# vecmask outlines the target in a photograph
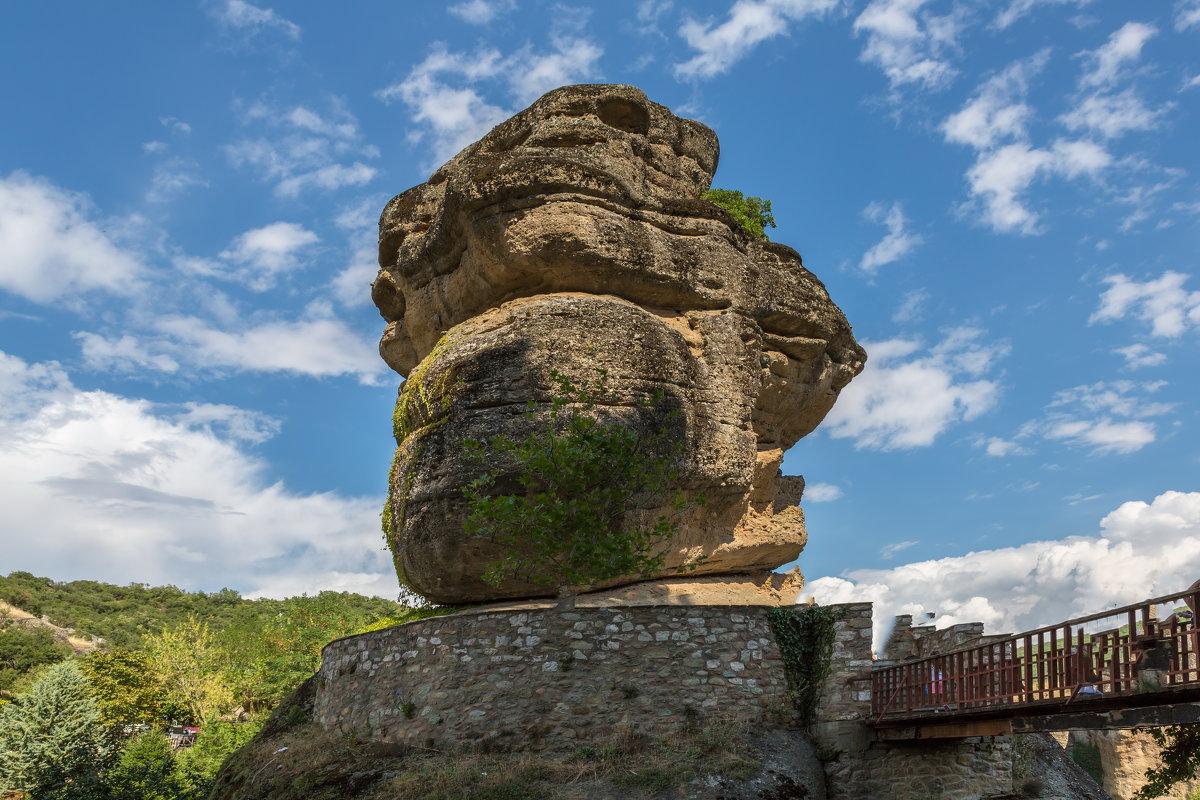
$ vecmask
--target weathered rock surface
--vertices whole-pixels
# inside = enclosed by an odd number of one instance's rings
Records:
[[[544,425],[555,391],[552,370],[586,386],[604,369],[612,401],[599,411],[606,423],[646,427],[657,424],[638,403],[660,391],[674,410],[672,434],[685,444],[675,488],[708,500],[687,513],[662,574],[703,554],[699,575],[756,572],[794,560],[805,544],[800,478],[781,476],[783,451],[816,427],[847,383],[862,369],[865,357],[843,315],[792,248],[746,237],[725,211],[702,199],[716,166],[719,145],[711,129],[678,117],[631,86],[586,85],[554,90],[465,150],[419,185],[390,201],[380,221],[380,270],[372,296],[388,323],[379,348],[386,362],[406,378],[396,416],[397,454],[389,485],[388,536],[402,580],[437,602],[466,602],[550,594],[548,588],[513,580],[494,588],[480,577],[499,556],[487,543],[465,537],[463,489],[482,469],[463,457],[463,443],[503,433],[514,436]],[[664,500],[651,500],[628,515],[627,524],[656,519],[665,509]]]

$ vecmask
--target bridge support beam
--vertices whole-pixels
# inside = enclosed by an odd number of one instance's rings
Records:
[[[1021,733],[1100,729],[1123,729],[1139,727],[1153,727],[1200,723],[1200,703],[1178,703],[1166,705],[1092,712],[1078,711],[1064,711],[1051,715],[1021,717],[1011,720],[1012,732]]]
[[[934,723],[892,728],[883,728],[875,731],[875,738],[879,741],[893,743],[920,741],[935,739],[959,739],[975,737],[1006,735],[1014,732],[1013,721],[1008,719]]]

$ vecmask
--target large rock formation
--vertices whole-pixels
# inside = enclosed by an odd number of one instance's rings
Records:
[[[790,247],[747,237],[726,212],[702,198],[717,165],[718,142],[710,128],[676,116],[632,86],[584,85],[555,89],[466,149],[420,184],[388,202],[380,221],[380,270],[372,298],[388,323],[379,348],[385,361],[406,378],[394,418],[398,445],[384,523],[401,580],[437,602],[465,602],[553,593],[545,587],[511,580],[495,588],[480,578],[498,554],[487,542],[465,537],[463,488],[482,468],[463,456],[463,442],[544,426],[555,391],[552,370],[586,386],[604,369],[613,400],[600,411],[610,424],[651,425],[638,402],[660,391],[679,412],[670,424],[684,447],[675,487],[708,500],[688,513],[662,572],[705,554],[699,574],[746,573],[771,569],[796,558],[807,538],[800,508],[803,479],[779,474],[784,451],[820,423],[847,382],[861,370],[866,356],[823,286]],[[661,499],[629,512],[628,523],[654,518],[664,510]]]

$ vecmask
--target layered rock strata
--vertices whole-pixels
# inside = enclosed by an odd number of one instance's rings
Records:
[[[816,427],[850,379],[861,371],[865,357],[842,313],[791,247],[747,237],[728,214],[702,197],[716,168],[719,144],[713,131],[649,101],[636,87],[586,84],[552,91],[453,158],[428,180],[388,202],[380,221],[380,266],[372,297],[387,323],[379,348],[385,361],[405,378],[394,419],[398,446],[384,524],[402,581],[435,601],[452,603],[545,595],[547,588],[515,579],[493,587],[480,577],[499,556],[492,545],[463,534],[467,506],[461,491],[483,468],[464,457],[464,443],[503,433],[516,437],[544,425],[556,392],[552,371],[589,386],[603,370],[610,396],[598,412],[606,424],[652,426],[643,401],[659,392],[673,410],[671,436],[684,444],[674,489],[706,496],[683,520],[662,574],[703,554],[699,575],[766,571],[796,558],[805,544],[801,479],[780,474],[783,451]],[[627,525],[654,519],[666,510],[665,499],[650,500],[627,514]],[[636,581],[631,575],[605,585]]]

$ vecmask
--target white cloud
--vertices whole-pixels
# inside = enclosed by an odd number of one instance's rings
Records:
[[[1172,271],[1166,271],[1157,279],[1141,282],[1133,280],[1120,273],[1103,279],[1110,286],[1101,296],[1100,306],[1090,317],[1089,322],[1107,322],[1132,316],[1150,324],[1152,336],[1177,338],[1190,329],[1200,327],[1200,291],[1188,291],[1184,285],[1190,276]]]
[[[982,437],[975,442],[976,446],[982,447],[988,456],[997,457],[1005,457],[1011,455],[1028,455],[1029,451],[1016,442],[999,437]]]
[[[250,37],[266,31],[273,30],[294,41],[300,40],[301,30],[299,26],[276,13],[273,9],[265,9],[240,0],[226,0],[210,6],[211,10],[220,25],[227,30],[240,32]]]
[[[905,292],[900,304],[892,316],[892,321],[899,323],[914,321],[921,319],[922,308],[930,298],[929,292],[922,288]]]
[[[1166,361],[1166,355],[1152,350],[1147,346],[1140,343],[1121,348],[1117,348],[1112,351],[1125,357],[1125,367],[1130,370],[1163,365]]]
[[[894,558],[895,554],[919,544],[918,540],[909,540],[887,545],[881,549],[880,554],[881,558],[886,559]]]
[[[210,590],[227,585],[252,595],[314,593],[326,588],[396,596],[397,587],[389,559],[381,548],[378,515],[382,497],[346,497],[333,492],[298,494],[268,474],[265,463],[246,448],[272,434],[278,423],[256,411],[196,403],[183,408],[157,406],[144,400],[76,388],[56,364],[32,364],[0,352],[0,504],[5,510],[5,524],[0,527],[0,550],[21,555],[21,568],[62,579],[89,578],[115,583],[144,582]]]
[[[204,370],[230,370],[252,372],[280,372],[315,377],[354,375],[364,384],[376,384],[384,372],[375,343],[360,336],[332,314],[327,306],[314,302],[295,320],[269,320],[222,330],[197,317],[169,316],[157,320],[154,327],[165,337],[156,342],[156,347],[170,353],[175,358]]]
[[[1113,164],[1113,158],[1103,146],[1087,139],[1057,139],[1048,147],[1036,147],[1029,141],[1028,128],[1034,111],[1024,100],[1033,77],[1044,70],[1050,51],[1043,50],[1031,58],[1015,62],[983,83],[961,110],[947,118],[940,126],[946,141],[967,145],[978,151],[976,161],[966,174],[972,199],[962,209],[979,212],[980,221],[999,232],[1040,233],[1039,214],[1029,207],[1025,196],[1034,182],[1043,177],[1058,176],[1070,179],[1086,176],[1094,178]],[[1108,124],[1085,115],[1078,118],[1080,125],[1086,120]]]
[[[843,577],[824,577],[808,582],[804,594],[826,604],[864,600],[873,601],[877,646],[895,614],[906,613],[920,616],[934,612],[938,628],[976,620],[986,623],[988,633],[1014,633],[1187,588],[1200,572],[1200,492],[1166,491],[1150,502],[1126,502],[1102,519],[1098,535],[1037,542],[883,569],[852,570]]]
[[[597,74],[597,63],[604,50],[586,38],[578,37],[552,37],[553,51],[538,53],[527,47],[515,54],[513,59],[515,63],[523,64],[522,68],[513,70],[510,79],[511,92],[521,104],[529,104],[548,91],[561,86],[580,82],[586,76]]]
[[[947,57],[947,52],[955,49],[960,23],[955,12],[944,16],[936,16],[921,10],[929,0],[872,0],[853,24],[855,33],[866,32],[867,43],[861,56],[862,60],[877,64],[887,76],[893,90],[910,83],[926,89],[941,89],[952,80],[956,72]]]
[[[281,424],[279,420],[257,411],[243,409],[225,404],[187,403],[184,411],[170,418],[189,428],[203,428],[213,432],[219,432],[233,439],[253,443],[260,443],[269,439],[279,432]]]
[[[1032,12],[1037,6],[1046,5],[1057,5],[1070,4],[1080,7],[1086,6],[1092,0],[1012,0],[1009,6],[997,16],[993,23],[993,27],[1003,30],[1010,26],[1019,19]]]
[[[1101,146],[1086,140],[1073,141],[1060,139],[1054,142],[1050,149],[1035,148],[1027,143],[1016,143],[981,153],[967,175],[974,204],[982,207],[982,221],[996,231],[1035,234],[1040,231],[1038,214],[1028,207],[1024,195],[1038,176],[1055,174],[1071,178],[1087,175],[1095,175],[1112,163],[1112,156]]]
[[[256,102],[243,110],[243,123],[264,127],[273,135],[239,140],[223,148],[234,166],[246,166],[256,169],[264,181],[275,182],[275,193],[281,197],[296,197],[310,187],[331,191],[345,187],[365,184],[375,177],[377,170],[359,160],[345,163],[347,159],[378,157],[378,148],[363,143],[356,119],[335,99],[328,114],[322,115],[307,107],[299,106],[284,110]]]
[[[790,23],[825,14],[839,5],[838,0],[737,0],[730,8],[728,17],[723,23],[701,22],[689,16],[678,32],[698,54],[687,61],[675,66],[675,76],[682,79],[709,78],[725,72],[763,41],[787,33]]]
[[[551,37],[552,50],[541,52],[527,46],[506,57],[493,48],[484,48],[471,53],[451,52],[441,43],[435,43],[426,58],[411,70],[403,80],[378,91],[376,95],[385,102],[401,101],[409,107],[417,127],[410,138],[417,140],[428,139],[432,150],[431,168],[440,165],[514,112],[486,102],[478,83],[501,82],[517,103],[528,104],[547,91],[562,85],[580,82],[595,77],[602,49],[584,37],[557,34]]]
[[[1122,380],[1074,387],[1056,393],[1044,418],[1023,426],[1021,436],[1039,435],[1046,439],[1062,441],[1070,445],[1088,448],[1096,455],[1133,453],[1156,440],[1157,428],[1150,418],[1166,414],[1173,410],[1173,404],[1152,401],[1150,397],[1164,386],[1163,382],[1139,383]]]
[[[806,485],[803,495],[804,501],[812,503],[829,502],[839,499],[843,496],[843,492],[841,488],[835,485],[827,483],[815,483]]]
[[[642,24],[641,33],[658,33],[657,24],[664,14],[672,8],[674,0],[639,0],[635,18]]]
[[[1183,31],[1195,27],[1200,26],[1200,0],[1178,0],[1176,7],[1175,28],[1179,31]]]
[[[515,0],[468,0],[447,7],[448,12],[471,24],[480,25],[488,24],[499,16],[516,8]]]
[[[1101,87],[1113,84],[1124,76],[1124,69],[1139,59],[1145,43],[1157,33],[1157,29],[1150,25],[1136,22],[1128,22],[1112,34],[1105,44],[1093,51],[1086,51],[1080,54],[1087,65],[1087,70],[1080,76],[1080,87]]]
[[[85,364],[90,369],[96,371],[124,373],[132,373],[148,370],[170,373],[176,373],[180,365],[175,359],[164,353],[153,353],[146,349],[146,345],[128,334],[115,338],[108,338],[89,332],[77,332],[72,335],[79,341]]]
[[[95,220],[92,205],[85,196],[64,190],[43,179],[18,171],[0,179],[0,250],[4,255],[0,262],[0,288],[35,302],[43,304],[97,290],[119,295],[130,295],[140,290],[144,269],[138,256],[118,243],[105,229],[105,223]]]
[[[981,342],[982,331],[970,328],[959,328],[949,332],[944,340],[921,356],[918,342],[897,339],[864,345],[870,356],[865,371],[844,390],[825,423],[825,430],[834,438],[853,438],[857,448],[889,450],[927,446],[952,425],[976,418],[994,406],[999,394],[999,385],[993,381],[979,378],[1009,351],[1006,345]]]
[[[864,216],[872,222],[885,225],[888,231],[884,238],[869,249],[860,260],[859,268],[873,274],[881,267],[900,259],[909,253],[924,240],[920,235],[905,231],[906,220],[900,202],[894,202],[889,208],[873,201],[864,211]]]
[[[370,305],[370,287],[378,272],[378,231],[376,221],[383,203],[380,198],[366,198],[357,204],[343,209],[335,219],[335,224],[348,235],[349,255],[346,265],[329,283],[334,295],[339,302],[348,307]]]
[[[947,118],[942,124],[941,129],[947,141],[968,145],[980,150],[988,149],[1002,141],[1026,138],[1027,125],[1033,114],[1033,109],[1023,101],[1032,79],[1045,68],[1050,51],[1043,50],[1031,58],[1015,62],[979,86],[973,96],[961,110]]]
[[[1116,94],[1095,93],[1084,96],[1075,107],[1059,118],[1069,129],[1093,132],[1110,139],[1131,131],[1150,130],[1158,126],[1160,118],[1173,106],[1168,103],[1156,109],[1148,108],[1131,88]]]
[[[155,165],[150,187],[145,196],[147,201],[153,203],[167,202],[190,187],[195,186],[205,187],[209,185],[198,173],[198,166],[193,162],[173,157]]]
[[[235,266],[235,272],[230,276],[240,280],[256,291],[263,291],[274,285],[276,275],[285,270],[297,268],[302,262],[299,252],[320,241],[316,234],[295,223],[277,222],[260,228],[247,231],[234,239],[226,250],[220,253],[220,258]]]

